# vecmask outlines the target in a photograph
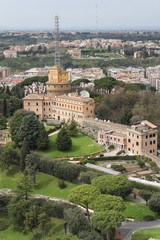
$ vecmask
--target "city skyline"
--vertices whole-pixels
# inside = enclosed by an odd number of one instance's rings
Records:
[[[160,29],[159,16],[159,12],[160,2],[157,0],[139,0],[141,1],[135,0],[134,2],[130,2],[126,0],[107,0],[109,1],[101,0],[89,0],[86,2],[82,0],[78,3],[72,0],[67,1],[63,0],[55,1],[57,0],[45,0],[47,1],[39,0],[29,1],[23,0],[24,1],[16,0],[12,1],[6,0],[1,3],[0,30],[48,30],[53,29],[54,23],[54,16],[56,15],[60,16],[60,22],[61,20],[60,29],[63,30],[113,30],[142,29]],[[99,7],[96,10],[96,5]]]

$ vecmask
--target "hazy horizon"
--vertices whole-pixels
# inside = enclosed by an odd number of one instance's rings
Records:
[[[54,26],[54,16],[57,15],[60,17],[60,30],[130,30],[160,30],[159,12],[160,6],[160,1],[156,0],[134,0],[134,2],[123,0],[98,0],[100,1],[92,0],[78,2],[71,0],[66,1],[64,0],[33,0],[35,1],[27,0],[6,0],[1,3],[0,30],[4,31],[5,30],[53,30]]]

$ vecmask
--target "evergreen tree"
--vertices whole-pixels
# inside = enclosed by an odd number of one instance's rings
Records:
[[[63,127],[58,134],[56,141],[56,144],[59,151],[63,151],[68,150],[71,148],[72,144],[71,138],[70,137],[65,127]]]
[[[22,121],[19,132],[18,133],[18,137],[19,145],[22,146],[22,144],[25,138],[26,138],[27,141],[30,148],[31,149],[35,149],[36,147],[37,140],[38,136],[38,125],[39,123],[37,119],[34,115],[27,115],[29,116],[25,116]]]
[[[77,124],[75,120],[73,118],[73,116],[70,124],[68,127],[69,135],[71,136],[75,136],[78,132],[77,128]]]
[[[43,150],[48,148],[49,142],[48,135],[43,124],[44,123],[39,122],[38,129],[38,136],[37,143],[37,147],[39,150]]]
[[[30,148],[26,139],[27,138],[25,138],[22,144],[20,155],[20,168],[22,172],[25,170],[25,159],[28,153],[29,155],[30,151]]]
[[[6,116],[7,112],[7,101],[5,97],[3,100],[3,115]]]
[[[38,228],[42,233],[43,240],[45,239],[45,233],[48,228],[49,228],[50,224],[50,219],[48,215],[47,216],[46,212],[43,212],[39,214],[38,217]]]
[[[3,116],[0,112],[0,130],[5,129],[6,129],[6,128],[7,124],[6,126],[7,121],[5,116]]]
[[[25,159],[26,167],[28,170],[29,176],[30,174],[33,178],[33,181],[35,185],[36,183],[36,176],[37,168],[38,168],[37,164],[39,157],[39,155],[33,152],[31,152],[31,153],[27,155]]]
[[[16,192],[19,198],[25,198],[23,199],[28,200],[29,193],[31,193],[32,184],[31,184],[28,173],[27,169],[25,169],[22,180],[18,183],[17,187]]]

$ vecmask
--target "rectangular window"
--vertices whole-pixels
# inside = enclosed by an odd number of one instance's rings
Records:
[[[130,151],[130,148],[128,148],[128,151]]]
[[[152,153],[152,150],[150,150],[150,153]]]
[[[131,141],[129,138],[128,140],[129,144]]]
[[[137,134],[137,139],[139,139],[139,136]]]
[[[38,106],[38,102],[36,102],[36,106]]]
[[[152,141],[150,141],[150,145],[152,145]]]
[[[35,110],[38,111],[38,109]]]
[[[155,142],[157,141],[153,140],[153,144],[157,143]]]
[[[150,138],[152,138],[152,134],[150,134]]]
[[[147,146],[147,142],[145,142],[145,146]]]
[[[136,142],[136,146],[139,146],[139,142]]]
[[[28,102],[28,106],[30,106],[30,102]]]
[[[132,134],[132,137],[134,137],[134,134]]]
[[[154,137],[157,135],[153,134],[153,138]]]
[[[146,135],[146,139],[148,139],[148,135]]]

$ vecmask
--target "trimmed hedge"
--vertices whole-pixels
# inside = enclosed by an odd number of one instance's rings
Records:
[[[72,181],[75,179],[77,179],[80,173],[80,166],[74,165],[76,164],[69,163],[65,161],[61,160],[55,160],[52,158],[46,156],[42,156],[38,155],[40,157],[35,158],[36,163],[39,170],[40,171],[47,174],[52,175],[61,179],[67,180],[68,181]]]
[[[100,157],[94,158],[96,157],[90,158],[89,157],[90,160],[101,161],[116,160],[137,160],[138,155],[137,157],[137,155],[131,156],[127,155],[125,156],[114,156]]]

